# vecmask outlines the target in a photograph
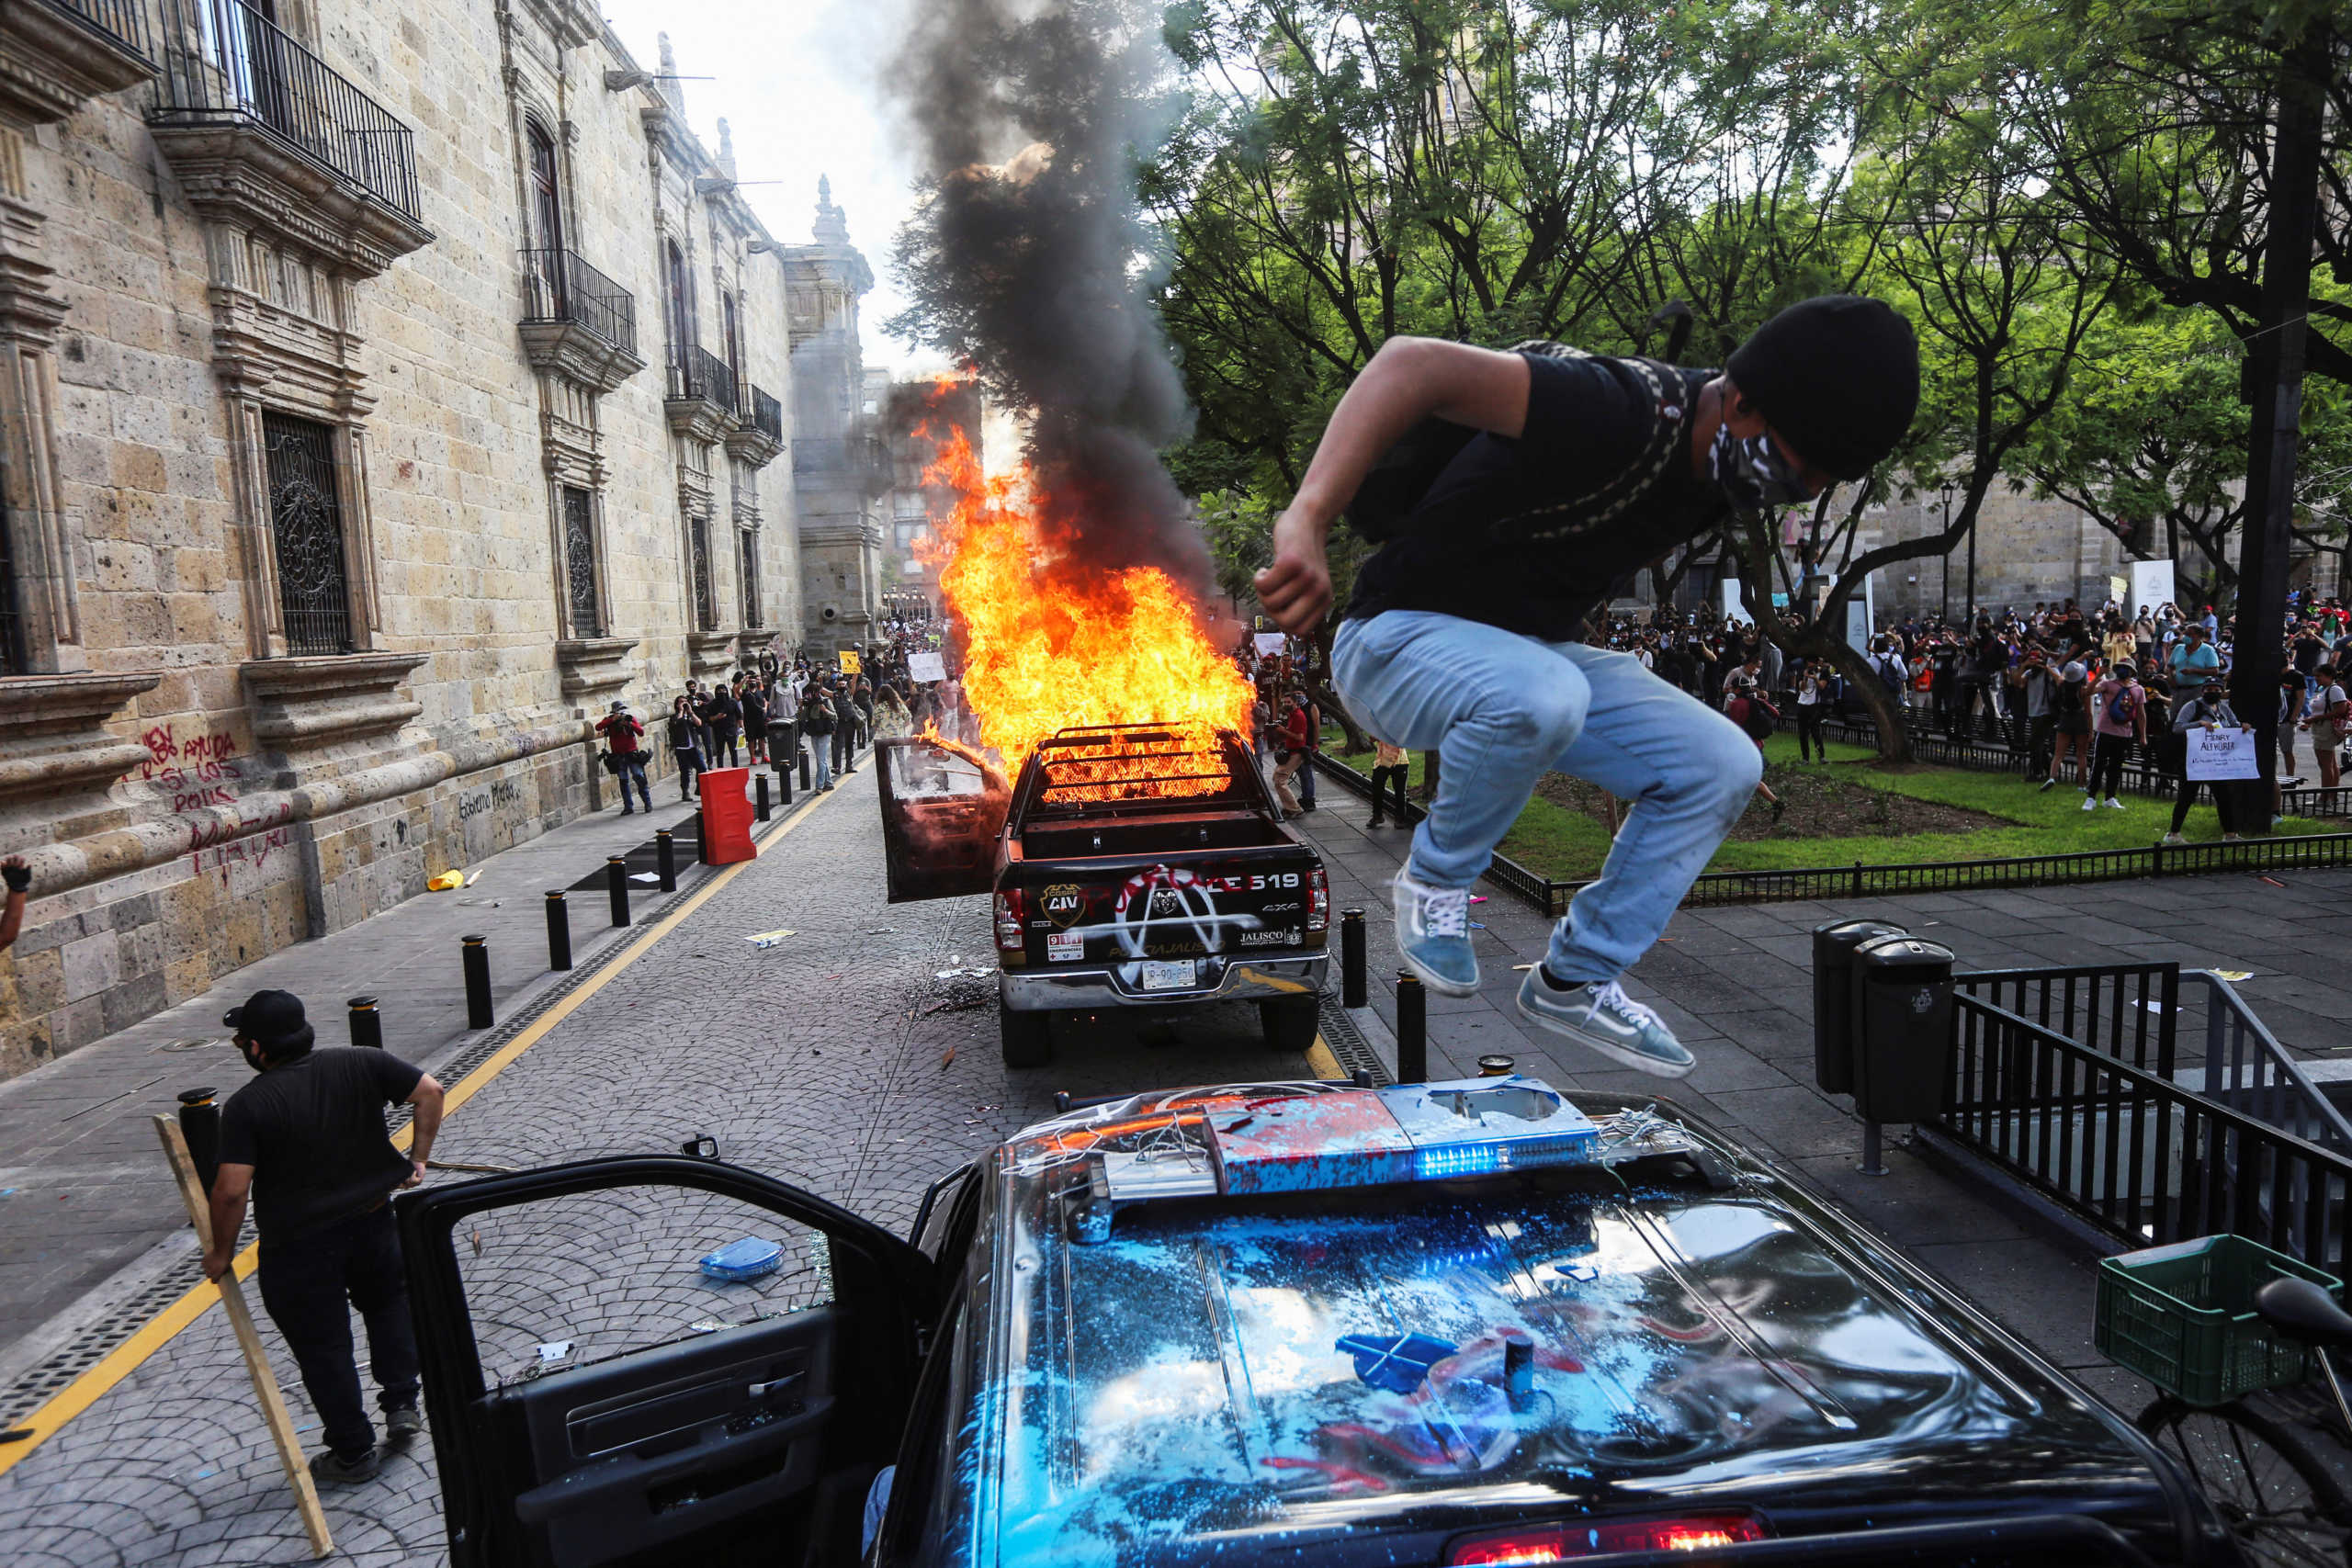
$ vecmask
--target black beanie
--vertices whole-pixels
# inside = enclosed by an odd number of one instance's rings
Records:
[[[1860,479],[1891,452],[1909,427],[1920,396],[1917,339],[1909,323],[1883,301],[1865,297],[1829,294],[1802,301],[1775,314],[1733,354],[1725,368],[1740,394],[1757,405],[1774,429],[1810,467],[1843,479]]]

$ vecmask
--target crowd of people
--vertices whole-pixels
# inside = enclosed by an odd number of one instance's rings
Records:
[[[1920,732],[2006,745],[2026,784],[2045,792],[2065,783],[2083,793],[2083,811],[2119,808],[2123,771],[2136,761],[2175,780],[2172,843],[2204,791],[2186,776],[2187,732],[2198,727],[2251,728],[2231,705],[2226,687],[2235,661],[2230,626],[2208,604],[2192,615],[2171,604],[2128,612],[2118,603],[2087,611],[2072,599],[1980,614],[1972,626],[1930,615],[1889,619],[1871,637],[1862,661]],[[1603,618],[1591,630],[1594,644],[1630,652],[1662,679],[1717,708],[1758,742],[1792,718],[1802,760],[1827,759],[1826,724],[1868,725],[1868,705],[1849,677],[1827,660],[1791,658],[1756,625],[1702,608],[1689,615],[1670,607]],[[2341,600],[2298,597],[2288,618],[2278,724],[2278,782],[2337,787],[2352,734],[2352,615]],[[1320,749],[1323,711],[1314,694],[1324,679],[1313,644],[1301,639],[1272,654],[1245,643],[1236,660],[1260,692],[1252,721],[1261,755],[1272,760],[1274,792],[1286,812],[1315,810],[1313,752]],[[1375,739],[1374,825],[1406,822],[1407,754]],[[2210,791],[2227,839],[2261,825],[2240,791]],[[1776,821],[1784,808],[1767,783],[1758,791]],[[1436,786],[1426,780],[1416,795],[1427,800]]]
[[[841,670],[802,651],[786,658],[768,651],[719,682],[689,681],[662,713],[642,718],[618,700],[594,728],[604,742],[603,765],[619,781],[622,815],[651,807],[649,774],[657,746],[669,753],[679,777],[682,801],[696,799],[698,775],[712,769],[766,764],[785,767],[807,764],[812,788],[829,792],[839,776],[856,772],[856,755],[876,739],[911,735],[932,728],[958,738],[970,732],[970,718],[956,682],[914,683],[910,675],[910,657],[926,650],[921,630],[894,620],[887,638],[873,644],[853,670]]]
[[[1921,731],[2006,745],[2026,783],[2045,791],[2067,783],[2084,794],[2083,809],[2119,808],[2122,773],[2136,761],[2177,781],[2171,841],[2177,841],[2200,790],[2186,777],[2187,733],[2199,727],[2251,728],[2226,695],[2235,660],[2231,627],[2209,604],[2192,615],[2169,603],[2131,610],[2114,602],[2090,611],[2069,599],[1980,614],[1972,625],[1917,615],[1885,622],[1871,638],[1862,661]],[[1606,620],[1593,640],[1634,654],[1663,679],[1721,709],[1752,735],[1769,734],[1784,714],[1793,716],[1801,758],[1826,757],[1826,722],[1867,723],[1863,694],[1827,660],[1792,660],[1754,624],[1722,618],[1706,606],[1690,616],[1670,609]],[[2352,725],[2345,693],[2352,672],[2352,615],[2340,599],[2295,595],[2283,631],[2285,667],[2278,698],[2277,781],[2337,787]],[[2259,826],[2242,791],[2211,790],[2226,838]]]

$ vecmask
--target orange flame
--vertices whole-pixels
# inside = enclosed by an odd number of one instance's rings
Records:
[[[1174,578],[1149,565],[1106,570],[1074,560],[1042,513],[1029,477],[985,477],[965,431],[937,420],[917,432],[938,445],[923,483],[952,491],[956,502],[936,540],[918,551],[937,571],[943,597],[964,638],[964,690],[984,743],[1001,753],[1011,773],[1043,741],[1069,726],[1162,724],[1182,739],[1151,746],[1159,760],[1109,763],[1081,750],[1053,768],[1057,799],[1211,793],[1221,786],[1217,778],[1119,784],[1159,773],[1217,773],[1216,732],[1227,728],[1247,736],[1254,691],[1211,639],[1201,609]]]

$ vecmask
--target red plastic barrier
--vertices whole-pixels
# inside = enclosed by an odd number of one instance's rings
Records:
[[[752,807],[746,795],[751,769],[742,767],[706,771],[699,776],[703,829],[702,857],[707,864],[725,864],[754,858],[757,852],[752,839]]]

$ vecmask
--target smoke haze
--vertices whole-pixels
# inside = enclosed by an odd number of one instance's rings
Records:
[[[912,0],[913,26],[889,80],[928,182],[927,197],[898,239],[893,258],[912,305],[888,326],[979,367],[997,403],[1032,419],[1030,460],[1052,525],[1080,560],[1102,567],[1159,565],[1197,588],[1208,581],[1206,558],[1156,450],[1188,433],[1191,412],[1148,293],[1154,240],[1138,218],[1135,164],[1154,152],[1170,120],[1174,65],[1162,42],[1159,7],[1146,0]]]

